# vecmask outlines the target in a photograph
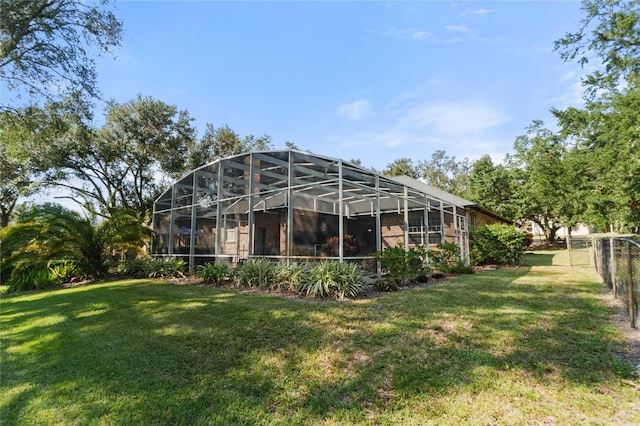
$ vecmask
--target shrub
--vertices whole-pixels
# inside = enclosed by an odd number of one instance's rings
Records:
[[[50,262],[46,265],[39,263],[30,263],[26,265],[18,265],[12,272],[6,283],[9,287],[9,291],[13,292],[26,291],[38,289],[44,289],[59,286],[70,281],[77,274],[77,268],[73,261],[59,261],[57,262]]]
[[[237,283],[249,287],[254,287],[267,289],[275,279],[275,275],[276,267],[272,262],[264,258],[258,258],[254,259],[251,259],[239,266],[236,271],[235,278]]]
[[[389,279],[383,279],[376,281],[374,285],[375,290],[381,292],[394,292],[398,290],[398,285],[396,281]]]
[[[138,278],[178,277],[184,277],[184,273],[186,266],[186,262],[182,259],[160,258],[139,258],[137,259],[130,259],[118,265],[117,270],[118,273]]]
[[[55,286],[50,276],[49,268],[45,267],[38,268],[18,269],[14,270],[8,281],[9,291],[14,292],[29,291],[29,290],[49,288]]]
[[[388,248],[376,253],[376,259],[381,263],[381,267],[385,270],[389,278],[399,284],[405,283],[416,278],[417,276],[421,275],[425,276],[429,275],[429,268],[426,264],[427,255],[426,249],[422,246],[417,247],[405,250],[403,244],[399,244],[392,248]]]
[[[494,224],[478,228],[473,230],[471,236],[471,257],[472,263],[476,265],[489,264],[508,264],[515,263],[521,260],[524,251],[524,247],[526,240],[526,233],[518,230],[514,227],[506,224]]]
[[[307,280],[310,273],[310,268],[305,265],[289,265],[283,263],[276,265],[275,278],[269,289],[277,291],[285,291],[294,292],[298,291],[303,282]]]
[[[444,273],[453,273],[455,269],[464,264],[460,256],[460,248],[454,243],[438,243],[435,250],[430,250],[427,254],[429,259],[429,263],[432,267],[434,269]]]
[[[63,261],[49,265],[49,275],[54,285],[60,285],[69,282],[73,277],[77,275],[77,268],[74,262],[68,261]]]
[[[356,241],[353,235],[349,234],[344,234],[343,239],[343,251],[344,255],[348,257],[357,254],[358,250],[358,246]],[[339,236],[333,236],[328,239],[326,243],[322,245],[322,249],[325,254],[329,256],[336,257],[339,255]]]
[[[308,277],[300,286],[300,291],[304,292],[315,297],[336,297],[340,299],[344,299],[344,297],[355,297],[364,291],[363,273],[357,265],[330,260],[322,262],[313,266],[310,270]]]
[[[207,283],[211,283],[216,284],[230,277],[232,273],[231,269],[227,264],[223,263],[206,263],[206,264],[198,266],[197,275],[203,279]]]

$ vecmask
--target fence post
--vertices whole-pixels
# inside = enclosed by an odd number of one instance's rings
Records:
[[[633,269],[632,260],[632,246],[630,241],[627,241],[627,294],[628,298],[629,314],[631,321],[631,327],[636,329],[635,312],[635,307],[633,293],[633,282],[632,267]]]
[[[618,298],[617,284],[616,273],[616,269],[617,264],[614,244],[615,242],[613,235],[610,239],[610,258],[609,267],[613,290],[615,299]]]

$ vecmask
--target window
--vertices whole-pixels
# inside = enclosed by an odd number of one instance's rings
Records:
[[[229,242],[235,242],[236,240],[236,229],[234,228],[230,229],[226,229],[226,241]]]
[[[424,245],[424,211],[413,211],[409,213],[408,223],[409,245]]]
[[[428,219],[428,224],[429,244],[436,244],[440,243],[442,238],[441,235],[441,229],[440,212],[434,212],[434,214],[429,214]]]

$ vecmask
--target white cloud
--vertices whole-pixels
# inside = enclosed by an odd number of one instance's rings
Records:
[[[468,28],[464,25],[445,25],[445,29],[448,31],[457,32],[470,32],[470,29]]]
[[[451,138],[464,138],[478,134],[507,122],[509,118],[499,110],[480,102],[466,101],[462,102],[423,103],[397,110],[393,114],[397,116],[397,124],[405,128],[418,129],[426,129],[437,136]]]
[[[383,114],[378,114],[381,124],[349,137],[332,138],[332,142],[339,143],[347,150],[362,150],[361,146],[375,148],[372,152],[379,149],[388,150],[389,161],[402,156],[408,156],[419,160],[428,158],[435,150],[442,149],[460,159],[466,158],[476,159],[488,152],[495,158],[508,150],[512,140],[500,135],[502,126],[511,120],[503,111],[479,100],[465,100],[454,102],[424,102],[421,96],[411,99],[406,93],[403,100],[395,100],[392,107],[388,107]]]
[[[488,9],[482,8],[474,11],[473,10],[473,14],[480,15],[486,15],[493,12],[495,10],[491,9]]]
[[[356,121],[363,120],[369,117],[373,114],[373,106],[371,102],[366,100],[356,100],[356,101],[346,104],[339,105],[337,109],[338,114],[350,121]]]
[[[391,28],[386,31],[386,35],[392,38],[399,40],[412,40],[419,41],[430,40],[434,37],[429,31],[412,29],[413,28],[401,29]]]

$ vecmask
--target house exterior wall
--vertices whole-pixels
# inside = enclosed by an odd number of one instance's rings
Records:
[[[499,219],[495,217],[471,208],[467,209],[467,219],[471,229],[479,228],[487,225],[503,223],[508,223],[508,221]]]

